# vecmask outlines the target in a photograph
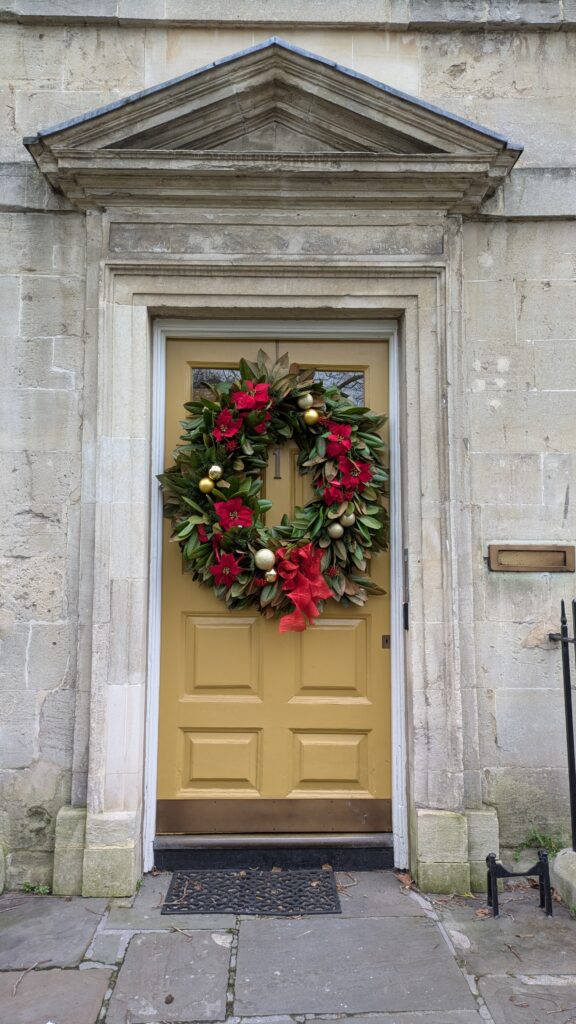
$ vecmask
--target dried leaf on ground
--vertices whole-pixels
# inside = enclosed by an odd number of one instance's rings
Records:
[[[394,872],[395,876],[401,884],[403,888],[407,889],[411,888],[415,884],[414,880],[409,872]]]

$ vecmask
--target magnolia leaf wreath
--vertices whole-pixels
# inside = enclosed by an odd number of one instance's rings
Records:
[[[388,517],[383,502],[387,474],[380,460],[386,445],[377,432],[386,420],[369,409],[354,406],[337,387],[326,387],[314,378],[315,372],[290,365],[287,353],[274,364],[262,350],[254,363],[241,359],[237,381],[202,385],[207,396],[184,404],[189,417],[181,423],[184,432],[173,455],[174,464],[159,477],[165,496],[164,513],[172,522],[172,539],[181,545],[185,569],[196,580],[211,587],[230,609],[257,608],[265,618],[280,616],[279,632],[302,631],[321,613],[325,599],[363,606],[370,593],[383,593],[366,572],[371,555],[388,547]],[[270,448],[280,446],[293,438],[299,448],[298,465],[300,474],[311,474],[314,497],[303,507],[296,507],[293,518],[284,515],[279,526],[267,527],[263,517],[273,504],[260,496]]]

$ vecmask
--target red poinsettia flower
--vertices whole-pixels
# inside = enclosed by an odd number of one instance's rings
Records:
[[[199,540],[203,543],[207,543],[209,539],[205,527],[202,523],[197,526],[197,532]]]
[[[329,506],[342,503],[344,499],[344,495],[342,487],[339,483],[332,483],[324,489],[322,496],[324,503]]]
[[[326,424],[329,431],[326,450],[328,457],[339,457],[351,449],[352,443],[350,439],[352,428],[350,425],[340,424],[329,420]]]
[[[214,437],[220,442],[224,439],[233,437],[240,429],[242,425],[241,419],[235,419],[231,411],[226,408],[220,412],[216,418],[216,426],[213,432]]]
[[[214,502],[214,508],[222,529],[226,531],[239,527],[251,526],[253,522],[253,511],[247,506],[243,502],[241,498],[233,498],[225,502]]]
[[[266,412],[263,419],[260,423],[253,427],[254,433],[260,434],[264,434],[266,431],[271,418],[270,412]]]
[[[241,573],[242,569],[234,555],[225,553],[220,556],[217,563],[210,567],[210,571],[214,578],[214,582],[218,585],[223,585],[229,587],[232,585],[236,577]]]
[[[332,592],[321,574],[320,566],[323,552],[310,544],[292,549],[288,557],[285,548],[276,549],[278,570],[281,581],[281,588],[294,606],[294,611],[282,617],[279,627],[281,633],[288,631],[303,631],[321,612],[316,602],[331,597]]]
[[[343,487],[352,490],[363,490],[365,485],[371,481],[372,477],[372,470],[369,464],[362,460],[353,460],[345,456],[340,456],[338,460],[338,466],[341,476],[340,482]]]
[[[238,411],[250,411],[255,409],[255,404],[256,400],[253,394],[243,391],[238,391],[232,394],[231,398]]]
[[[225,445],[226,451],[231,452],[235,450],[238,446],[238,442],[233,439],[231,439],[226,441]]]
[[[269,391],[269,385],[265,383],[259,383],[255,384],[251,381],[244,381],[245,390],[240,390],[233,393],[231,397],[233,402],[238,410],[247,411],[264,409],[270,400]]]

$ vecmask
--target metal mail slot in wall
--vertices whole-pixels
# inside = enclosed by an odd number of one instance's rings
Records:
[[[491,544],[489,548],[489,568],[494,571],[509,572],[575,572],[575,545],[505,545]]]

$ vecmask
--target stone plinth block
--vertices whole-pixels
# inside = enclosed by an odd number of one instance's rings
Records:
[[[440,810],[417,809],[415,820],[416,870],[418,885],[424,892],[449,892],[464,893],[470,891],[470,869],[468,861],[468,826],[466,816],[455,812]]]
[[[556,857],[551,861],[550,868],[551,882],[570,910],[576,909],[576,851],[568,848],[560,851]]]
[[[451,863],[468,860],[468,827],[467,820],[464,814],[442,810],[417,809],[416,814],[417,844],[417,857],[419,861],[434,863]]]
[[[56,820],[54,857],[54,869],[52,891],[59,895],[80,895],[82,891],[82,878],[86,825],[86,809],[64,806],[59,811]]]
[[[460,862],[448,863],[428,863],[418,861],[418,886],[423,892],[453,894],[465,894],[471,892],[471,872],[469,864]]]
[[[82,896],[94,896],[117,897],[130,896],[134,894],[139,871],[139,860],[137,851],[134,846],[112,847],[87,848],[84,853],[82,891]]]

